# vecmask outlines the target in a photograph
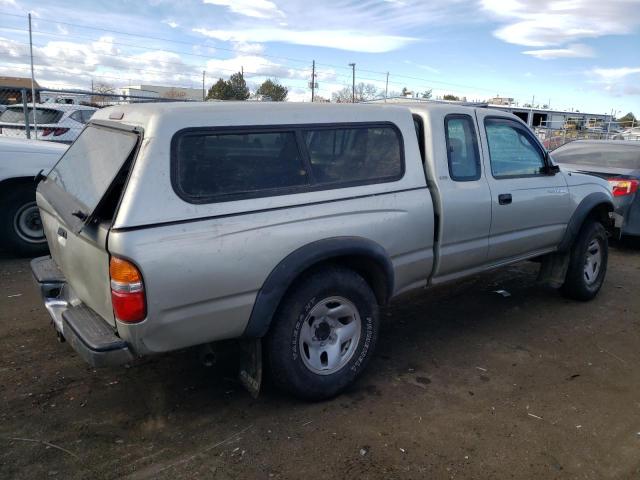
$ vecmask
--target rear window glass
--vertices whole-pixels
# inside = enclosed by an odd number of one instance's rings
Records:
[[[616,144],[607,143],[602,145],[586,143],[569,143],[553,151],[551,155],[554,160],[559,163],[619,168],[636,169],[640,169],[640,145]]]
[[[250,195],[255,192],[303,186],[308,184],[308,177],[299,150],[295,132],[291,131],[276,132],[234,133],[205,133],[197,132],[184,134],[178,137],[174,144],[174,178],[180,193],[196,201],[204,201],[213,197],[244,195]]]
[[[37,124],[53,124],[58,123],[63,116],[64,112],[57,110],[45,108],[35,108],[36,113],[35,118]],[[25,117],[23,107],[11,107],[0,114],[0,122],[13,123],[24,123]],[[34,110],[32,107],[28,107],[29,122],[33,125],[34,119]]]
[[[325,128],[305,131],[305,139],[310,158],[311,166],[315,181],[322,184],[377,181],[401,176],[403,167],[402,160],[402,152],[399,134],[394,128],[383,126],[372,127],[336,128]]]
[[[136,134],[109,128],[89,125],[81,134],[65,153],[49,174],[47,179],[53,181],[87,208],[86,214],[90,214],[104,195],[119,171],[135,147],[138,138]]]

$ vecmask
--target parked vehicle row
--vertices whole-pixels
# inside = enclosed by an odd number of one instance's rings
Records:
[[[35,200],[35,176],[42,170],[46,172],[50,171],[68,147],[59,143],[11,138],[0,138],[0,246],[15,253],[26,256],[43,255],[48,251],[39,213]]]
[[[605,179],[609,182],[613,195],[615,211],[621,216],[620,235],[640,236],[640,198],[637,193],[640,180],[640,142],[628,142],[597,140],[581,140],[568,143],[552,152],[553,159],[568,170],[584,173],[588,173]]]
[[[63,105],[52,103],[42,103],[27,107],[27,117],[29,121],[29,128],[30,138],[41,140],[64,143],[68,144],[74,141],[98,108],[80,105]],[[25,125],[25,113],[23,105],[10,105],[0,115],[0,137],[27,138],[27,129]]]
[[[609,182],[597,176],[561,171],[525,124],[512,114],[451,104],[418,104],[411,106],[230,103],[122,105],[101,110],[37,188],[37,201],[52,256],[33,260],[32,268],[57,331],[93,366],[118,365],[140,357],[236,337],[251,345],[258,361],[262,347],[275,383],[298,397],[324,399],[344,390],[365,369],[378,340],[379,306],[403,293],[528,259],[542,262],[541,277],[573,299],[588,300],[595,296],[604,282],[614,205]]]

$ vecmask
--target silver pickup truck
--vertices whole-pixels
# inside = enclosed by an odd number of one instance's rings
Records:
[[[608,251],[607,231],[613,229],[611,192],[606,180],[564,171],[557,167],[531,131],[517,117],[493,110],[448,104],[378,105],[240,103],[175,103],[117,106],[98,111],[80,136],[37,188],[37,199],[52,257],[35,258],[31,266],[57,331],[93,366],[124,364],[138,357],[229,339],[252,345],[253,358],[263,359],[274,383],[301,398],[322,399],[338,394],[364,370],[378,339],[379,307],[404,292],[446,282],[527,259],[541,262],[540,276],[573,299],[588,300],[595,296],[604,282]]]

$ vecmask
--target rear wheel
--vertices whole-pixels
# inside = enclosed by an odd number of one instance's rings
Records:
[[[335,396],[354,381],[363,370],[371,357],[377,339],[379,319],[376,298],[366,281],[354,271],[339,267],[330,267],[303,277],[287,295],[277,311],[270,331],[266,338],[266,352],[272,380],[279,387],[301,398],[312,400],[320,400]]]
[[[14,253],[24,256],[37,256],[47,252],[47,245],[38,208],[35,201],[35,187],[27,184],[10,187],[7,192],[3,194],[0,203],[2,207],[0,211],[0,237],[5,248]]]
[[[571,298],[584,301],[590,300],[596,296],[604,282],[608,261],[608,243],[606,231],[601,223],[593,220],[584,224],[572,248],[568,270],[562,290],[565,295]]]

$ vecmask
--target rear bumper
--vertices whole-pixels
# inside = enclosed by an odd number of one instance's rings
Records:
[[[31,261],[31,267],[34,278],[40,289],[44,304],[51,317],[56,331],[71,344],[74,349],[86,362],[95,367],[122,365],[130,362],[135,358],[127,343],[115,334],[114,330],[96,313],[77,299],[66,282],[63,275],[50,256],[36,258]]]

